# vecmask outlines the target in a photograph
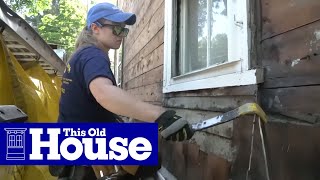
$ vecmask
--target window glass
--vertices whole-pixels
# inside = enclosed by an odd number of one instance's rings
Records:
[[[228,44],[227,27],[228,23],[227,12],[227,0],[181,0],[179,6],[180,7],[178,24],[179,28],[178,34],[179,38],[179,67],[177,75],[181,75],[190,72],[202,69],[228,61]]]

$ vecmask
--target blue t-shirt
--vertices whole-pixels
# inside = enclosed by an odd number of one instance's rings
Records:
[[[61,93],[59,109],[59,115],[58,122],[115,122],[115,118],[114,114],[104,108],[98,103],[90,92],[89,85],[91,81],[98,77],[105,77],[111,80],[115,86],[116,82],[114,76],[110,68],[110,62],[108,56],[100,49],[94,46],[88,46],[79,50],[75,53],[67,64],[62,80]]]

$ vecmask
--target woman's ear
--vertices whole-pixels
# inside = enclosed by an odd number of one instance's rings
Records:
[[[99,26],[97,24],[93,23],[91,25],[91,29],[93,33],[94,34],[98,34],[100,30]]]

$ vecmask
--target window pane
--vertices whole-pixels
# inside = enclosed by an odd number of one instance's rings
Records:
[[[228,59],[228,48],[227,25],[227,0],[181,0],[180,3],[179,20],[179,47],[180,51],[178,76],[179,75],[183,74],[201,69],[220,63],[226,62]]]
[[[228,58],[228,46],[227,27],[227,21],[228,23],[227,14],[227,0],[213,0],[211,4],[211,26],[210,51],[209,65],[214,65],[214,64],[226,62]]]
[[[185,43],[185,56],[184,62],[184,66],[182,72],[181,70],[182,74],[203,68],[207,67],[207,31],[205,26],[207,21],[207,0],[194,0],[190,1],[188,0],[183,2],[187,4],[182,8],[182,11],[186,11],[186,14],[181,14],[188,16],[181,19],[185,18],[185,24],[181,24],[185,29],[186,34],[182,38],[183,43]]]

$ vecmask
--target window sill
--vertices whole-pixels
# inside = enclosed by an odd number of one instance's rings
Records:
[[[236,61],[227,62],[223,63],[214,65],[206,68],[191,72],[178,76],[172,78],[172,81],[176,82],[174,83],[179,83],[187,81],[192,81],[201,79],[205,79],[210,77],[219,76],[236,72],[237,70],[240,71],[241,69],[241,60],[238,60]]]
[[[249,85],[258,84],[263,82],[263,69],[251,69],[253,70],[249,70],[241,72],[236,72],[234,73],[211,77],[203,79],[197,79],[189,81],[182,82],[178,82],[173,79],[169,82],[164,81],[163,92],[164,93],[177,92],[181,91],[196,90],[214,88],[227,87],[238,86]]]

